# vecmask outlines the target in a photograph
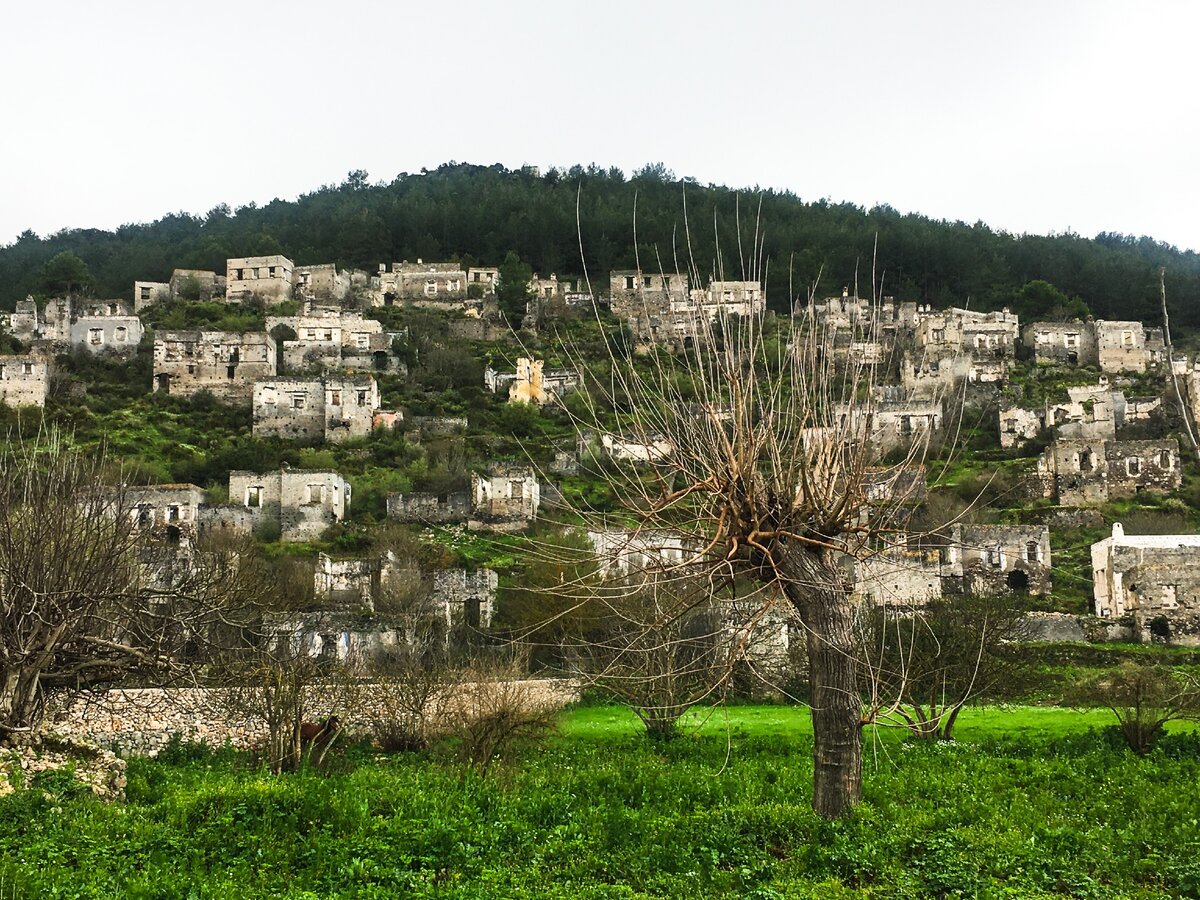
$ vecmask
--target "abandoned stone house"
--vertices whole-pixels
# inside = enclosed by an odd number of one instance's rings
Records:
[[[749,316],[761,314],[766,308],[765,293],[759,281],[713,281],[704,292],[702,299],[704,312],[711,318],[719,314]]]
[[[675,451],[675,445],[664,434],[622,435],[607,432],[600,435],[600,448],[604,455],[615,460],[625,462],[646,463],[662,461],[670,457]]]
[[[1020,335],[1018,317],[1006,309],[987,313],[958,308],[951,308],[938,313],[930,313],[921,317],[915,328],[917,346],[943,351],[969,352],[981,357],[1001,357],[1013,355]]]
[[[484,472],[473,473],[471,480],[472,511],[467,526],[472,530],[502,532],[521,531],[536,519],[541,499],[541,488],[535,470],[527,465],[516,463],[491,463]]]
[[[1121,523],[1114,523],[1111,535],[1091,546],[1094,608],[1097,616],[1108,618],[1133,617],[1137,634],[1148,640],[1155,637],[1193,646],[1200,645],[1200,535],[1126,535]]]
[[[125,355],[135,353],[144,331],[139,319],[133,314],[127,302],[119,299],[103,300],[82,300],[66,297],[49,299],[40,311],[32,297],[17,303],[16,309],[8,318],[9,330],[13,335],[26,342],[47,342],[77,346],[94,353],[111,352]]]
[[[276,372],[276,342],[265,333],[235,333],[211,331],[160,331],[155,334],[153,355],[154,359],[153,390],[186,397],[205,390],[222,400],[251,400],[255,381],[274,376]]]
[[[654,577],[683,564],[689,553],[688,543],[683,535],[665,531],[607,529],[603,530],[589,530],[586,536],[599,562],[599,573],[603,578],[616,579]]]
[[[386,501],[388,518],[396,521],[426,524],[453,524],[464,523],[469,519],[472,509],[471,495],[469,491],[439,493],[427,492],[389,493]]]
[[[573,290],[574,286],[572,282],[564,280],[560,282],[555,272],[547,278],[543,278],[534,272],[529,283],[529,291],[532,296],[540,300],[561,300],[567,292]]]
[[[883,453],[941,429],[943,416],[943,406],[940,400],[878,400],[870,411],[869,428],[866,438],[871,446]],[[853,421],[864,414],[864,408],[853,404],[844,404],[838,407],[838,413],[845,427],[854,431],[858,430]]]
[[[855,601],[869,605],[881,605],[902,607],[919,606],[943,596],[943,562],[941,549],[909,549],[903,546],[895,546],[850,561],[852,594]]]
[[[281,540],[285,542],[315,541],[330,526],[344,519],[351,501],[352,487],[340,474],[330,471],[293,469],[284,468],[280,470],[261,474],[245,471],[232,471],[229,476],[229,496],[231,505],[248,511],[251,528],[268,530],[277,523]],[[243,515],[238,521],[247,521]]]
[[[279,360],[282,369],[295,373],[327,369],[341,369],[383,371],[396,368],[397,361],[391,352],[393,340],[402,334],[384,332],[382,323],[374,319],[364,318],[360,312],[318,307],[307,303],[304,314],[296,316],[266,318],[266,331],[273,335],[295,335],[282,339]]]
[[[471,573],[464,569],[435,570],[430,573],[422,573],[411,560],[402,560],[391,550],[369,558],[335,559],[321,552],[314,568],[314,601],[323,606],[356,607],[388,616],[403,629],[403,619],[428,616],[441,621],[444,633],[463,625],[478,628],[490,627],[498,581],[496,573],[486,568]],[[412,635],[402,635],[411,641]]]
[[[1113,500],[1133,497],[1140,493],[1168,493],[1179,488],[1182,478],[1178,442],[1173,439],[1160,440],[1058,440],[1039,458],[1037,476],[1041,495],[1054,498],[1061,506],[1082,506],[1097,505]]]
[[[1098,366],[1098,357],[1095,330],[1091,322],[1074,320],[1067,322],[1036,322],[1026,326],[1022,334],[1023,344],[1032,351],[1035,362],[1049,364],[1054,363],[1085,366]]]
[[[291,440],[314,443],[324,441],[336,443],[370,434],[373,427],[374,416],[379,408],[379,394],[377,382],[370,376],[337,377],[326,376],[319,378],[269,379],[255,382],[253,392],[253,434],[259,437],[273,436]]]
[[[340,303],[347,297],[351,289],[353,278],[351,273],[338,270],[334,263],[295,266],[293,270],[294,289],[304,300]],[[267,331],[272,330],[268,324]]]
[[[1094,325],[1098,364],[1102,371],[1117,373],[1141,373],[1160,366],[1165,360],[1165,348],[1162,329],[1146,329],[1140,322],[1095,320]]]
[[[82,316],[72,321],[70,328],[70,345],[81,347],[91,353],[110,353],[122,355],[135,354],[145,331],[138,316],[111,316]]]
[[[135,313],[139,313],[144,309],[160,301],[180,299],[205,301],[215,299],[224,299],[226,295],[226,277],[213,271],[189,269],[174,269],[169,282],[135,281],[133,291]]]
[[[900,336],[911,336],[922,319],[934,313],[929,305],[919,305],[914,302],[896,303],[894,297],[884,296],[877,301],[851,294],[848,287],[844,287],[840,297],[829,297],[819,301],[814,300],[802,307],[796,305],[792,315],[802,315],[828,332],[837,333],[847,331],[865,335],[873,335],[882,340],[893,340]]]
[[[682,273],[652,273],[640,270],[619,270],[610,272],[610,305],[614,316],[628,324],[636,339],[645,344],[682,344],[696,336],[696,321],[691,302],[687,277]]]
[[[201,508],[205,502],[204,490],[193,484],[183,483],[130,487],[125,490],[124,501],[134,522],[139,528],[160,536],[169,543],[178,543],[182,540],[194,537],[198,529]]]
[[[442,306],[446,304],[457,304],[467,299],[468,274],[458,262],[426,263],[419,258],[416,263],[402,262],[393,263],[389,272],[386,264],[380,264],[379,271],[374,283],[374,305],[388,305],[400,301],[421,305]]]
[[[495,267],[470,267],[467,271],[467,283],[469,293],[473,294],[477,293],[481,296],[489,296],[494,295],[499,276],[499,269]]]
[[[281,255],[233,258],[227,260],[226,291],[226,301],[239,304],[256,298],[267,304],[275,304],[291,299],[295,283],[294,265],[291,260]]]
[[[44,408],[49,392],[49,364],[32,357],[0,356],[0,401],[10,407],[32,406]]]
[[[1127,407],[1124,392],[1110,388],[1107,379],[1103,376],[1097,385],[1067,387],[1068,400],[1064,401],[1048,401],[1043,409],[1033,409],[1016,406],[1002,407],[999,413],[1001,447],[1018,447],[1035,438],[1046,428],[1055,427],[1057,438],[1067,440],[1097,440],[1114,439],[1118,429],[1125,424]],[[1143,412],[1142,417],[1148,416],[1148,412]]]
[[[1008,357],[984,356],[980,357],[969,351],[959,352],[946,348],[930,346],[918,352],[904,352],[901,368],[901,383],[910,398],[917,399],[929,399],[946,396],[958,390],[964,382],[969,385],[1000,385],[1006,381],[1008,370]]]
[[[579,373],[573,370],[544,370],[544,361],[521,357],[517,359],[516,373],[501,373],[489,367],[484,372],[484,385],[494,392],[507,388],[509,403],[530,403],[540,406],[553,402],[560,402],[565,395],[579,386],[581,379]]]
[[[993,594],[1010,590],[1040,595],[1051,591],[1051,559],[1049,529],[1045,526],[997,525],[974,525],[958,523],[951,527],[945,553],[945,579],[942,590],[946,593]]]

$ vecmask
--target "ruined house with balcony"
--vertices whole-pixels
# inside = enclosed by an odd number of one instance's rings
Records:
[[[255,382],[253,392],[253,434],[258,437],[276,437],[306,443],[339,442],[369,434],[373,427],[374,417],[379,409],[379,394],[377,382],[370,376],[337,377],[326,376],[318,378],[275,378]]]
[[[1097,616],[1108,618],[1133,617],[1137,635],[1147,641],[1155,638],[1192,646],[1200,645],[1200,535],[1126,535],[1121,523],[1114,523],[1111,535],[1091,546],[1094,609]]]
[[[294,265],[290,259],[281,255],[227,259],[226,290],[226,301],[233,303],[243,303],[256,300],[269,305],[291,300],[295,284]]]
[[[12,408],[27,406],[44,407],[49,393],[49,367],[47,363],[30,356],[0,356],[0,401]]]
[[[222,517],[241,526],[248,524],[254,531],[270,532],[278,528],[280,541],[297,542],[318,540],[327,528],[343,520],[351,501],[352,487],[340,474],[331,471],[284,468],[262,474],[246,471],[232,471],[229,476],[229,497],[232,510],[217,506],[208,516],[202,515],[202,522],[208,529],[219,530]]]
[[[275,376],[276,370],[276,347],[274,339],[264,332],[238,333],[210,331],[160,331],[155,333],[153,352],[153,390],[175,395],[189,396],[206,390],[222,401],[250,401],[256,380]]]

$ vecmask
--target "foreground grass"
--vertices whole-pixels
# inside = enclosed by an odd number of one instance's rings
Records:
[[[1172,733],[1152,756],[1139,760],[1090,727],[1107,721],[1101,714],[1025,708],[964,714],[957,745],[916,746],[890,731],[870,740],[864,803],[849,821],[825,824],[811,814],[806,711],[782,707],[738,707],[696,721],[686,736],[663,746],[644,742],[628,712],[607,708],[579,709],[565,716],[561,735],[541,750],[529,749],[491,780],[463,776],[446,754],[379,757],[353,749],[337,761],[335,773],[271,778],[238,753],[179,752],[170,760],[131,762],[127,804],[103,805],[63,787],[0,798],[0,882],[6,897],[542,897],[587,898],[680,897],[1177,897],[1200,893],[1200,741],[1194,733]]]

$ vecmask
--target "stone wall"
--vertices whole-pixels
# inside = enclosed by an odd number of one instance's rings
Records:
[[[51,728],[58,733],[93,742],[101,747],[115,747],[124,754],[155,756],[176,733],[185,740],[205,742],[216,747],[228,742],[237,748],[252,748],[265,742],[266,730],[260,720],[234,712],[228,691],[217,688],[135,688],[83,694],[71,700],[53,698],[50,709]],[[386,716],[386,709],[370,684],[358,684],[349,705],[342,695],[341,702],[316,690],[311,698],[308,719],[316,721],[335,713],[349,732],[366,732],[374,719]],[[566,679],[530,679],[520,683],[527,684],[542,703],[564,705],[579,699],[579,684]]]
[[[387,496],[387,514],[389,518],[404,522],[417,522],[431,524],[445,524],[466,522],[471,513],[471,501],[470,494],[466,492],[439,494],[423,492],[412,492],[407,494],[393,493]]]

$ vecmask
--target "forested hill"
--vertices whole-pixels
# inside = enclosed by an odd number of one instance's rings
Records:
[[[495,265],[512,249],[542,274],[581,275],[580,237],[594,288],[607,284],[607,270],[634,266],[634,219],[643,268],[687,266],[683,183],[655,164],[627,178],[619,171],[577,167],[543,174],[448,162],[434,171],[401,175],[388,184],[371,184],[363,171],[297,199],[231,210],[222,205],[201,216],[172,213],[153,223],[122,226],[114,231],[71,229],[43,239],[29,232],[0,250],[0,308],[9,309],[28,293],[39,293],[42,266],[57,253],[68,249],[84,259],[95,278],[97,295],[130,297],[134,280],[166,280],[175,267],[223,270],[226,258],[283,252],[299,264],[326,262],[373,270],[381,261],[460,259]],[[953,223],[899,213],[887,206],[870,209],[824,201],[806,202],[789,192],[742,190],[686,183],[686,205],[693,259],[706,277],[722,259],[726,277],[737,278],[754,253],[756,223],[767,266],[770,305],[785,310],[790,282],[798,293],[821,272],[820,293],[834,293],[854,280],[857,267],[861,289],[866,292],[876,234],[884,294],[941,305],[969,303],[981,310],[1013,304],[1024,319],[1050,314],[1045,292],[1019,290],[1030,281],[1046,281],[1085,303],[1095,317],[1160,322],[1158,268],[1165,265],[1173,322],[1200,332],[1200,256],[1152,240],[1118,235],[1013,236],[978,224]]]

